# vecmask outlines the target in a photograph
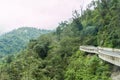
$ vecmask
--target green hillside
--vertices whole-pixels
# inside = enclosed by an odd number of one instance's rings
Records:
[[[2,55],[10,54],[19,52],[20,50],[25,48],[27,43],[28,43],[30,39],[32,39],[36,38],[41,35],[47,33],[51,31],[46,30],[42,30],[30,27],[21,27],[23,28],[19,28],[10,32],[4,34],[0,36],[0,54],[2,58]]]
[[[120,48],[120,18],[120,12],[119,14],[120,6],[120,0],[97,0],[92,2],[86,10],[82,12],[81,16],[78,16],[81,14],[76,11],[74,13],[72,19],[72,21],[64,21],[60,23],[55,32],[52,32],[48,34],[45,34],[36,39],[34,39],[30,40],[28,44],[27,49],[24,49],[21,53],[14,56],[8,56],[4,58],[3,63],[1,63],[0,69],[1,71],[0,76],[1,80],[111,80],[111,76],[113,69],[113,65],[106,62],[98,58],[98,56],[94,54],[89,54],[85,52],[80,51],[79,48],[80,45],[91,45],[109,47]],[[95,8],[93,9],[90,8]]]

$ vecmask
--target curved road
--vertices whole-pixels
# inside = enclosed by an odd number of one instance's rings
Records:
[[[95,53],[98,54],[99,57],[104,60],[115,65],[120,66],[120,49],[107,48],[103,47],[87,46],[80,46],[80,50],[83,51],[91,53]]]

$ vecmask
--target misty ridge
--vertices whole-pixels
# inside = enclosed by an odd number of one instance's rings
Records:
[[[101,59],[98,54],[92,54],[95,52],[94,50],[90,52],[85,52],[81,50],[80,46],[85,47],[82,45],[92,46],[92,48],[99,49],[95,47],[101,46],[99,47],[105,47],[111,49],[111,50],[115,48],[120,49],[120,18],[120,0],[78,0],[80,1],[74,0],[60,0],[62,1],[55,0],[51,0],[51,3],[47,0],[42,1],[36,0],[35,1],[31,0],[30,1],[24,0],[18,1],[14,0],[10,1],[4,0],[6,1],[1,2],[0,5],[6,9],[10,9],[11,11],[8,16],[11,20],[1,17],[2,20],[0,25],[5,27],[0,27],[0,80],[120,80],[120,67]],[[5,16],[7,11],[3,11],[1,14]],[[22,27],[20,26],[32,26],[34,27]],[[116,59],[111,56],[114,62]],[[6,5],[2,5],[3,2]],[[11,26],[9,28],[5,26]],[[19,15],[18,17],[18,13],[20,13]],[[7,25],[2,25],[5,24]]]

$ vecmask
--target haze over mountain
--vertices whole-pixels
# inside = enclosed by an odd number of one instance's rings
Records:
[[[40,29],[54,29],[60,24],[57,24],[61,21],[67,20],[72,17],[72,11],[77,10],[81,11],[80,10],[81,6],[85,9],[87,5],[87,4],[91,2],[91,0],[9,0],[0,0],[0,11],[1,9],[0,18],[0,32],[7,32],[12,30],[16,28],[18,28],[22,26],[33,26]]]

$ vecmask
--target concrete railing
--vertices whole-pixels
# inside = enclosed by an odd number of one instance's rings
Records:
[[[91,53],[95,53],[98,54],[99,57],[104,60],[111,63],[116,65],[119,66],[120,66],[120,49],[106,48],[102,47],[88,46],[80,46],[80,50],[83,51]]]

